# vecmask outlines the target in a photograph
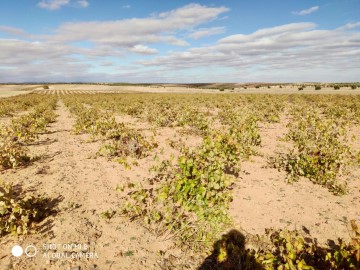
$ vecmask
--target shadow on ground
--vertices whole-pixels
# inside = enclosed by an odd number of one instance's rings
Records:
[[[198,270],[260,270],[265,269],[262,265],[257,262],[254,257],[249,251],[245,249],[245,236],[237,230],[232,230],[226,234],[219,240],[214,244],[212,254],[206,258]]]
[[[58,206],[65,198],[61,195],[51,198],[45,195],[41,195],[33,196],[35,188],[30,188],[26,190],[23,190],[21,185],[18,184],[13,186],[13,192],[14,190],[13,198],[21,204],[23,209],[30,211],[36,211],[36,216],[32,216],[32,223],[33,221],[36,228],[39,234],[47,233],[51,233],[53,226],[53,220],[59,212]],[[49,219],[49,217],[53,217],[53,219]]]

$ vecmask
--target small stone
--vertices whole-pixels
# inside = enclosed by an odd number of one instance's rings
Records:
[[[80,270],[80,266],[78,266],[70,268],[70,270]]]

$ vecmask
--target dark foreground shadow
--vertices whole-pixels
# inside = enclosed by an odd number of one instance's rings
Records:
[[[23,190],[21,185],[18,184],[13,186],[13,198],[17,201],[19,201],[21,205],[24,210],[32,211],[36,211],[36,216],[32,216],[31,221],[30,220],[31,225],[38,233],[42,234],[46,233],[51,234],[54,225],[53,223],[55,218],[59,211],[58,206],[65,198],[61,195],[52,198],[45,196],[31,196],[36,190],[36,188],[30,188],[25,191]]]
[[[48,233],[49,234],[53,234],[52,230],[54,225],[54,220],[59,211],[58,206],[64,199],[65,198],[61,195],[57,196],[59,197],[53,198],[45,198],[38,200],[38,204],[37,207],[41,210],[41,214],[36,221],[37,222],[36,229],[40,234]],[[48,219],[49,217],[53,217],[52,219]]]
[[[33,146],[46,145],[50,145],[58,141],[57,139],[45,139],[41,140],[38,140],[34,142],[26,144],[26,146]]]
[[[237,230],[231,230],[230,232],[222,236],[222,238],[215,243],[213,247],[213,251],[211,255],[206,258],[198,270],[260,270],[265,269],[262,265],[257,262],[254,257],[249,251],[245,249],[245,236]]]

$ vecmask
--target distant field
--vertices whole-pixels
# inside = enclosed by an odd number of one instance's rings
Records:
[[[30,93],[32,91],[0,91],[0,98],[5,97],[15,96],[17,95]]]
[[[225,243],[232,237],[246,240],[247,245],[257,257],[256,262],[264,264],[264,256],[278,256],[273,247],[280,238],[285,248],[296,245],[298,258],[310,250],[308,240],[317,245],[316,249],[334,253],[335,249],[327,243],[342,238],[354,257],[359,247],[355,246],[356,224],[360,224],[360,95],[350,95],[345,93],[359,93],[359,90],[323,88],[319,91],[309,87],[299,92],[297,86],[250,87],[220,91],[225,87],[200,89],[195,85],[190,88],[183,85],[79,85],[61,84],[44,87],[40,85],[5,86],[3,92],[24,93],[32,90],[32,94],[0,99],[0,191],[0,206],[5,205],[7,214],[0,214],[0,265],[16,265],[12,269],[40,269],[45,264],[47,270],[72,269],[74,263],[72,259],[54,260],[43,255],[30,260],[24,256],[13,260],[8,251],[21,239],[21,246],[34,245],[39,249],[48,243],[75,243],[87,245],[89,251],[97,253],[98,259],[75,261],[83,269],[94,269],[94,265],[107,265],[110,257],[115,269],[182,269],[204,270],[223,269],[264,269],[260,268],[212,268],[206,266],[206,257],[218,241]],[[356,268],[326,267],[314,267],[314,269],[360,269]],[[225,255],[231,251],[224,250],[224,243],[218,247]],[[173,260],[168,268],[157,267],[168,263]],[[10,225],[1,227],[3,221]],[[36,198],[25,199],[31,194]],[[265,94],[242,94],[236,92]],[[20,207],[20,214],[14,213]],[[286,230],[298,230],[291,233]]]
[[[275,85],[264,85],[224,84],[190,84],[188,85],[182,84],[115,84],[48,84],[49,89],[44,89],[43,85],[0,85],[0,97],[4,97],[9,96],[26,93],[25,90],[34,91],[39,91],[47,93],[55,93],[52,91],[71,91],[87,93],[89,91],[99,93],[182,93],[217,93],[221,92],[228,93],[232,93],[279,94],[360,94],[360,88],[358,84],[356,89],[352,89],[348,86],[340,86],[339,89],[334,89],[334,86],[326,84],[322,85],[320,90],[315,90],[315,85],[305,85],[305,86],[297,84]],[[302,86],[303,90],[299,90]]]
[[[0,85],[0,98],[3,97],[7,97],[30,93],[33,90],[39,87],[40,86],[34,85]]]

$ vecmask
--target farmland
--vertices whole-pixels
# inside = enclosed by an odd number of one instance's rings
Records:
[[[358,226],[360,219],[360,90],[349,85],[324,85],[316,91],[314,85],[246,85],[199,85],[188,87],[177,85],[130,86],[126,85],[56,85],[28,87],[28,94],[0,99],[1,135],[0,147],[1,169],[1,238],[0,265],[6,265],[10,269],[63,269],[79,266],[85,269],[197,269],[229,269],[240,260],[243,264],[241,269],[273,269],[294,265],[300,269],[339,268],[356,269],[360,264],[360,243]],[[50,243],[85,244],[98,258],[70,258],[62,259],[41,255],[31,259],[25,257],[15,258],[8,253],[15,242],[24,245],[34,245],[40,249]]]

